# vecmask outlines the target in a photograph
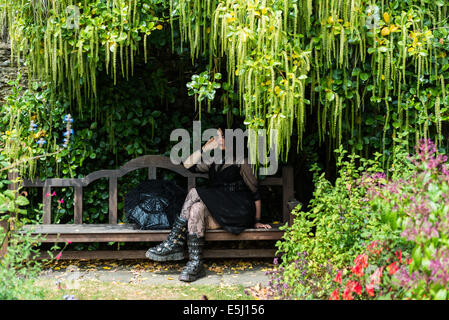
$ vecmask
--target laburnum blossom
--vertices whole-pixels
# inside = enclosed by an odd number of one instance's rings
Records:
[[[334,281],[340,284],[341,284],[342,280],[342,271],[340,271],[342,270],[338,271],[336,277],[335,276]]]
[[[397,272],[399,268],[396,261],[387,266],[388,274],[391,275]]]
[[[340,300],[340,295],[337,289],[335,289],[332,293],[330,299],[331,300]]]

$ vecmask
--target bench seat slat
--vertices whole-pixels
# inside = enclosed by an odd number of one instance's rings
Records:
[[[32,231],[33,234],[39,234],[46,235],[42,242],[64,242],[68,241],[77,242],[103,242],[114,241],[118,242],[123,241],[161,241],[165,240],[170,230],[134,230],[132,224],[119,224],[115,225],[103,224],[67,224],[63,225],[53,224],[41,224],[39,225],[27,225],[22,228],[26,231]],[[206,241],[259,240],[276,240],[281,238],[283,232],[274,226],[272,229],[247,229],[238,235],[234,235],[222,229],[212,230],[206,230]]]

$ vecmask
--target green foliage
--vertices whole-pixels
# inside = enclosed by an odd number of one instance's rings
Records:
[[[248,126],[253,118],[262,123],[265,128],[280,130],[280,152],[285,155],[289,149],[295,121],[299,147],[301,147],[307,121],[311,121],[318,134],[318,141],[329,146],[328,153],[347,141],[352,152],[360,155],[382,151],[384,166],[391,153],[397,132],[406,132],[406,139],[416,144],[420,138],[433,137],[441,146],[444,122],[447,118],[448,98],[446,94],[448,34],[447,17],[448,1],[353,1],[311,0],[224,1],[171,0],[173,28],[174,17],[178,18],[182,39],[189,44],[192,58],[208,54],[210,62],[217,57],[226,57],[228,81],[236,88],[241,99],[242,112],[247,118]]]
[[[220,80],[222,76],[220,73],[215,73],[212,81],[209,80],[209,72],[205,71],[200,74],[192,76],[192,81],[187,83],[188,92],[189,96],[194,95],[195,97],[195,112],[198,108],[199,112],[199,117],[201,121],[201,102],[206,98],[208,102],[208,111],[210,111],[211,101],[213,101],[215,97],[216,90],[222,86],[214,80]],[[197,101],[200,104],[197,108]]]
[[[30,259],[30,254],[39,254],[35,247],[37,245],[36,238],[26,234],[22,234],[12,233],[9,239],[8,250],[4,257],[0,258],[0,300],[6,300],[29,299],[44,299],[44,289],[34,285],[35,278],[41,270],[42,264],[34,259]],[[5,230],[0,230],[0,239],[4,240],[5,234]]]
[[[83,107],[82,91],[84,91],[84,99],[90,98],[94,102],[97,96],[97,70],[105,70],[110,74],[116,84],[117,75],[128,78],[129,74],[133,75],[134,65],[133,59],[138,47],[138,43],[144,41],[146,50],[146,39],[153,31],[162,29],[161,21],[156,15],[156,9],[164,2],[149,0],[134,0],[88,1],[76,2],[69,0],[44,2],[40,1],[5,1],[1,0],[0,7],[6,14],[12,42],[12,55],[18,64],[22,53],[28,59],[31,82],[38,79],[50,82],[59,89],[59,93],[67,93],[70,100],[77,101],[80,112]]]
[[[358,156],[351,155],[345,160],[346,151],[341,148],[337,150],[338,158],[338,176],[334,184],[326,179],[316,166],[312,169],[314,173],[315,190],[308,211],[302,211],[299,205],[293,212],[295,218],[292,226],[286,230],[282,240],[277,243],[278,253],[282,254],[284,271],[284,282],[295,289],[294,296],[301,298],[321,298],[325,297],[329,288],[323,285],[329,284],[329,274],[326,269],[336,270],[349,263],[364,244],[370,237],[366,230],[366,226],[373,217],[366,213],[363,201],[367,189],[358,187],[359,182],[365,172],[375,173],[380,170],[378,163],[379,153],[374,160],[358,159]],[[304,253],[307,253],[307,274],[299,276],[302,280],[309,279],[304,285],[295,285],[300,273],[293,262]],[[360,161],[359,167],[355,164]]]

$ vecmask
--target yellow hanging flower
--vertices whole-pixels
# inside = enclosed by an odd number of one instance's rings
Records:
[[[163,29],[163,26],[162,25],[158,25],[157,24],[156,29],[161,30]]]
[[[264,16],[267,12],[267,9],[265,8],[262,9],[262,13]]]
[[[384,21],[388,24],[390,21],[390,14],[387,12],[386,11],[383,15]]]
[[[281,88],[279,86],[275,86],[274,90],[276,95],[279,95],[280,91],[281,93]]]
[[[389,30],[390,28],[390,32],[395,32],[399,31],[399,27],[398,27],[395,25],[390,25]]]
[[[386,27],[384,27],[381,31],[381,35],[385,37],[386,35],[387,37],[390,33],[390,28]]]

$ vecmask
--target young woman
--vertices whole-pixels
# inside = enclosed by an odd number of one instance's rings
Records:
[[[235,152],[230,163],[224,161],[225,147],[225,139],[222,129],[217,129],[217,136],[212,138],[199,150],[190,155],[183,163],[186,168],[195,172],[209,172],[209,188],[193,188],[189,191],[180,214],[177,218],[167,239],[155,247],[149,249],[146,254],[148,258],[157,261],[183,260],[186,242],[189,254],[189,261],[179,276],[179,280],[189,282],[194,281],[205,276],[202,254],[204,245],[204,237],[206,228],[211,229],[222,228],[234,234],[238,234],[247,228],[271,228],[270,225],[260,223],[261,211],[261,202],[258,190],[258,183],[246,158],[242,164],[236,162]],[[200,161],[202,153],[211,150],[217,152],[222,151],[222,161],[218,163],[213,162],[209,164]]]

